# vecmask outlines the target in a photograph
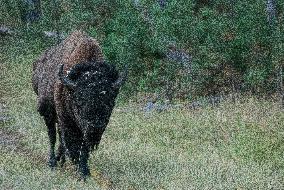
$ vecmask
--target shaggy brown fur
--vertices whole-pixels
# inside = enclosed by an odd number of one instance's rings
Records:
[[[79,169],[83,177],[89,175],[89,170],[87,164],[90,149],[94,146],[98,144],[108,122],[114,105],[114,101],[118,93],[119,89],[118,81],[122,81],[118,76],[118,74],[114,67],[105,63],[102,54],[99,44],[95,39],[89,37],[81,31],[75,31],[59,45],[48,50],[33,64],[33,76],[32,80],[34,91],[38,95],[37,104],[39,113],[43,116],[48,129],[48,133],[50,141],[50,155],[49,164],[52,168],[56,166],[56,161],[61,160],[63,164],[65,160],[65,148],[67,148],[67,152],[72,161],[79,165]],[[63,75],[67,76],[70,69],[74,79],[81,85],[76,89],[70,89],[67,84],[64,84]],[[60,142],[56,159],[54,150],[56,139],[56,122],[58,125],[58,130]],[[88,105],[84,109],[86,113],[91,116],[87,119],[80,115],[82,111],[80,107],[76,103]],[[91,126],[82,126],[82,123],[91,123],[92,116],[95,116],[96,120]],[[87,98],[81,99],[80,95],[85,93]],[[105,113],[107,117],[101,116],[101,112]],[[103,97],[101,93],[105,94],[107,88],[108,93]],[[91,99],[95,101],[87,101]],[[88,108],[89,103],[91,108]]]
[[[43,101],[40,99],[44,97],[49,97],[53,102],[54,92],[54,87],[56,80],[57,73],[59,64],[65,64],[65,73],[72,67],[76,64],[86,61],[96,61],[101,62],[104,60],[101,49],[98,43],[95,39],[88,37],[84,32],[80,31],[74,31],[70,36],[65,39],[62,43],[55,47],[46,50],[40,58],[34,62],[33,67],[33,76],[32,80],[34,91],[35,89],[36,94],[40,94],[38,101],[39,102]],[[60,82],[55,86],[60,87]],[[59,94],[62,93],[58,91]],[[37,104],[40,105],[40,103]]]

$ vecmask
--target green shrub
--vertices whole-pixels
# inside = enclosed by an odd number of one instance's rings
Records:
[[[41,0],[42,16],[41,20],[35,23],[26,25],[19,25],[19,29],[32,40],[36,36],[41,36],[42,31],[58,30],[66,34],[77,28],[83,28],[92,36],[96,37],[100,42],[107,59],[115,64],[121,69],[127,64],[131,73],[125,89],[128,93],[134,93],[139,91],[162,92],[171,87],[177,97],[184,92],[187,97],[198,95],[216,94],[222,92],[229,92],[238,86],[243,90],[249,90],[257,93],[270,91],[275,92],[277,88],[277,70],[283,62],[283,18],[284,2],[277,1],[277,19],[274,26],[270,26],[267,20],[266,1],[239,1],[232,4],[232,1],[216,0],[206,4],[206,1],[180,1],[174,0],[168,1],[165,7],[161,8],[157,1],[142,0],[138,1],[111,1],[93,0],[76,1],[72,0],[58,1]],[[9,25],[15,21],[19,22],[19,0],[2,1],[0,22]],[[185,72],[184,64],[165,58],[170,48],[187,53],[193,57],[190,63],[190,72]],[[11,9],[11,7],[18,7],[18,9]]]

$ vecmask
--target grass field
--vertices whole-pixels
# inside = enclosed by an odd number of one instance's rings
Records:
[[[92,176],[86,183],[79,181],[75,170],[69,162],[62,168],[52,171],[47,167],[48,141],[46,129],[42,120],[36,111],[36,99],[31,87],[31,62],[40,54],[40,49],[32,50],[27,47],[23,49],[20,41],[11,46],[11,42],[1,41],[5,44],[0,47],[1,82],[0,93],[1,91],[2,118],[0,125],[0,189],[161,189],[284,189],[284,114],[277,103],[267,100],[257,100],[252,97],[245,97],[236,103],[224,102],[217,108],[206,107],[194,111],[183,109],[177,109],[159,113],[155,112],[146,114],[135,108],[135,103],[121,105],[117,106],[112,116],[111,121],[104,135],[98,150],[93,153],[89,162]]]

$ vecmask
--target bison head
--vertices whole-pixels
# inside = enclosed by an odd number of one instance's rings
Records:
[[[83,63],[77,64],[71,68],[69,73],[65,77],[63,74],[63,69],[64,65],[60,65],[59,72],[59,77],[62,83],[70,92],[70,109],[73,114],[76,123],[82,131],[84,136],[83,138],[88,142],[89,146],[93,148],[94,146],[99,144],[101,137],[109,121],[109,119],[115,104],[115,99],[119,91],[119,89],[126,79],[126,71],[122,74],[119,75],[115,67],[104,62],[87,62]]]

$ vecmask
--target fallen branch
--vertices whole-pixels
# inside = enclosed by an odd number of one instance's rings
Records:
[[[43,32],[46,37],[51,38],[59,39],[60,40],[64,40],[65,39],[65,35],[61,33],[50,31],[45,31]]]

